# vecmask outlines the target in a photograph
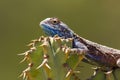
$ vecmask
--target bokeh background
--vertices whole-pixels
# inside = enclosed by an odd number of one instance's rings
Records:
[[[120,0],[0,0],[0,80],[22,80],[21,78],[17,78],[21,72],[25,67],[24,63],[19,65],[19,61],[24,57],[18,56],[16,55],[20,53],[21,53],[28,49],[26,46],[32,39],[39,38],[39,36],[44,35],[42,31],[39,27],[39,22],[44,19],[48,17],[57,17],[59,18],[70,26],[70,28],[74,30],[75,32],[81,36],[93,41],[109,46],[120,49]],[[87,66],[84,66],[87,68],[83,69],[82,69],[81,73],[82,77],[85,77],[89,71],[85,69],[91,68]],[[82,71],[87,73],[82,75]]]

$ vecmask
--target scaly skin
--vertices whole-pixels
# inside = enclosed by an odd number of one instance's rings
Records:
[[[120,50],[115,49],[101,45],[91,41],[85,39],[79,36],[75,33],[64,23],[57,18],[46,18],[46,19],[40,22],[40,25],[42,29],[43,29],[46,34],[53,37],[55,35],[57,35],[61,37],[66,39],[67,38],[73,38],[73,48],[75,48],[80,49],[80,50],[85,52],[85,58],[83,60],[84,62],[98,66],[99,66],[102,71],[106,72],[113,71],[118,68],[120,67]]]

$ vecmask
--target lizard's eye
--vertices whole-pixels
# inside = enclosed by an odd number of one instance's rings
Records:
[[[60,23],[60,21],[56,18],[52,18],[51,21],[52,24],[55,25]]]
[[[56,24],[57,22],[58,21],[54,20],[53,23]]]

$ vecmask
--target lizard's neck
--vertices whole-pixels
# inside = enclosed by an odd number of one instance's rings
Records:
[[[89,44],[87,44],[85,39],[74,33],[73,38],[72,36],[73,40],[73,46],[74,48],[78,48],[87,49],[87,45]]]
[[[88,50],[92,50],[93,52],[97,49],[96,48],[100,46],[100,45],[94,42],[93,42],[81,37],[78,35],[74,33],[73,38],[73,48],[79,48]]]
[[[72,38],[76,40],[77,40],[85,45],[87,45],[85,39],[76,34],[74,34]]]

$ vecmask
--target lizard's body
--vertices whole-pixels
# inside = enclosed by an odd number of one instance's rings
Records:
[[[103,66],[109,67],[109,69],[108,70],[113,68],[117,68],[118,66],[116,63],[116,62],[120,57],[120,50],[115,49],[105,46],[99,44],[85,39],[81,37],[78,37],[78,40],[86,46],[87,46],[88,50],[85,56],[86,56],[89,61],[90,59],[90,62],[95,62],[97,66],[98,65],[102,67]]]
[[[63,38],[73,38],[73,48],[79,48],[81,50],[85,51],[85,58],[82,60],[85,62],[96,65],[104,69],[101,70],[108,72],[107,71],[113,70],[120,67],[120,50],[115,49],[101,45],[96,43],[83,38],[74,33],[70,28],[69,30],[69,27],[61,21],[56,18],[48,18],[46,19],[42,21],[41,21],[40,25],[47,35],[48,34],[50,36],[58,35],[59,36]]]

